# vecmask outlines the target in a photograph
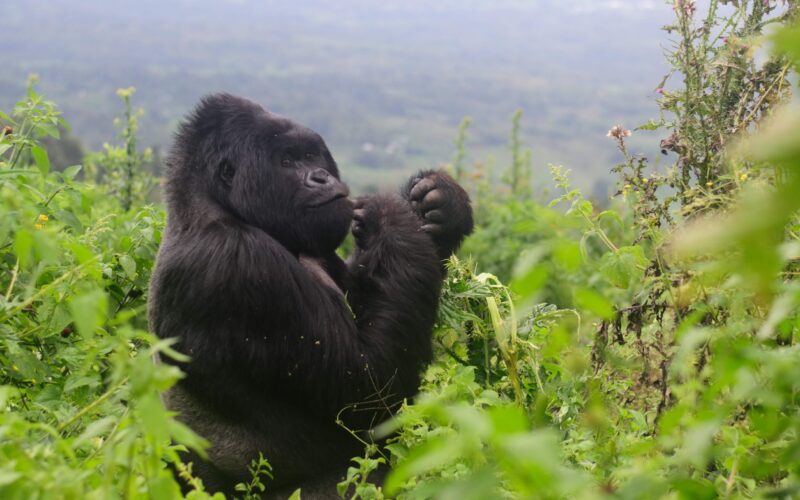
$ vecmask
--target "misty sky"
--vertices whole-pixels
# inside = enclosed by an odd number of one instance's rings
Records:
[[[92,149],[114,138],[113,117],[120,112],[115,90],[120,87],[137,86],[136,103],[144,108],[142,141],[166,148],[178,119],[204,94],[221,89],[246,96],[317,129],[346,163],[369,166],[372,161],[406,170],[448,160],[452,155],[452,138],[463,116],[472,116],[473,158],[503,157],[511,115],[517,107],[524,110],[523,132],[539,167],[558,162],[584,173],[591,182],[612,167],[617,155],[604,133],[618,121],[632,127],[658,116],[653,90],[667,69],[661,53],[670,41],[660,28],[672,19],[671,6],[661,0],[563,0],[559,1],[463,0],[420,1],[312,0],[293,2],[234,0],[174,0],[35,2],[27,0],[5,0],[0,25],[5,41],[0,56],[0,107],[6,109],[22,94],[27,74],[34,72],[41,76],[40,89],[61,106],[76,135]],[[364,157],[362,149],[366,142],[404,154],[392,161]],[[658,137],[637,137],[632,141],[646,151],[655,151]]]

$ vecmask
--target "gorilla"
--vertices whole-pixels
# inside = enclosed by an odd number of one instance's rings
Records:
[[[177,338],[176,349],[190,358],[185,362],[164,360],[179,366],[186,376],[164,395],[165,405],[183,422],[210,442],[207,461],[188,451],[185,457],[209,490],[232,493],[234,484],[250,480],[249,464],[262,453],[272,464],[274,479],[267,484],[267,494],[283,499],[300,487],[305,498],[336,497],[335,485],[344,475],[351,458],[364,452],[357,436],[388,417],[393,409],[417,392],[420,374],[432,356],[431,334],[445,271],[442,261],[455,251],[473,226],[469,197],[444,171],[424,171],[412,177],[398,195],[379,194],[353,200],[323,139],[316,132],[268,111],[252,101],[226,94],[207,95],[180,126],[167,162],[166,187],[167,222],[150,288],[149,317],[151,329],[161,338]],[[345,263],[335,254],[350,229],[355,239],[355,250]]]

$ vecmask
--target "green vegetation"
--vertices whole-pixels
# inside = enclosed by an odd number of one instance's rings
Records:
[[[800,27],[787,22],[798,15],[796,2],[712,1],[708,12],[698,12],[691,0],[675,0],[674,45],[668,57],[682,80],[661,86],[661,117],[633,131],[660,130],[667,136],[660,147],[678,157],[673,167],[660,174],[629,146],[630,131],[619,125],[609,130],[609,146],[619,150],[618,193],[602,208],[571,185],[568,170],[551,167],[553,191],[545,201],[531,195],[530,158],[522,146],[515,117],[510,143],[512,161],[494,175],[491,164],[467,165],[464,152],[470,121],[464,121],[456,137],[453,170],[473,195],[478,229],[450,264],[434,337],[437,357],[424,376],[420,396],[375,432],[390,439],[384,449],[368,443],[339,489],[358,498],[715,498],[800,496],[800,287],[800,107],[790,101],[791,76],[800,68]],[[53,165],[42,140],[60,135],[65,126],[55,105],[40,97],[30,81],[25,98],[8,114],[0,113],[0,496],[4,498],[176,498],[181,494],[165,463],[170,462],[195,488],[190,498],[209,497],[188,466],[178,462],[177,447],[203,448],[204,442],[166,413],[158,395],[182,376],[174,367],[153,363],[153,355],[181,357],[146,331],[147,284],[164,222],[163,209],[148,203],[155,181],[145,167],[148,153],[136,149],[137,114],[131,109],[131,89],[119,92],[125,106],[119,145],[88,156],[83,166]],[[236,489],[249,499],[263,491],[271,470],[266,456],[252,462],[253,480]],[[384,461],[395,468],[382,488],[371,483],[369,473]],[[759,53],[768,24],[772,56]],[[719,3],[733,5],[723,16],[715,10]]]

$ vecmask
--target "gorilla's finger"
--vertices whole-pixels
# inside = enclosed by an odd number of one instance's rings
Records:
[[[437,235],[441,234],[443,230],[443,226],[439,224],[426,224],[421,227],[421,230],[425,232],[433,235]]]
[[[445,199],[445,195],[441,189],[435,188],[426,194],[423,199],[420,203],[419,207],[421,211],[428,211],[442,206]]]
[[[353,201],[353,208],[356,209],[363,208],[363,207],[365,203],[365,199],[363,198],[358,198]]]
[[[353,209],[353,218],[355,221],[362,222],[365,220],[366,215],[366,211],[363,208]]]
[[[429,178],[425,178],[416,184],[411,190],[409,194],[409,199],[418,201],[422,199],[424,195],[435,187],[435,182]]]
[[[425,213],[424,216],[425,220],[430,222],[437,223],[443,223],[445,220],[445,213],[441,210],[432,210]]]

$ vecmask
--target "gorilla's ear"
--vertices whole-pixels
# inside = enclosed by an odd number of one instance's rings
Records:
[[[229,160],[225,159],[226,160],[222,160],[218,166],[217,175],[222,182],[228,187],[232,186],[233,179],[235,175],[235,167]]]

